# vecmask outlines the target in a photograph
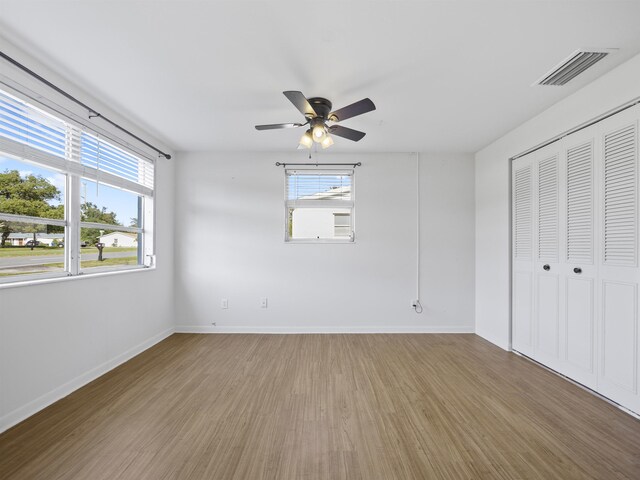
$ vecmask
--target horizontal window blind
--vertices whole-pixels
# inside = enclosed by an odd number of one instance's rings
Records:
[[[65,137],[66,127],[64,122],[0,90],[0,137],[12,140],[59,157],[65,157]]]
[[[51,167],[145,195],[152,195],[154,186],[154,161],[131,154],[84,127],[78,126],[49,114],[26,102],[0,90],[0,149],[8,154],[31,159]]]
[[[286,171],[286,198],[290,201],[304,200],[319,201],[352,201],[352,172],[343,172],[322,171],[324,172],[297,170]]]
[[[88,167],[97,171],[108,173],[115,176],[144,186],[153,189],[154,174],[152,163],[130,154],[96,136],[90,134],[86,132],[81,132],[81,139],[80,158],[83,166]]]

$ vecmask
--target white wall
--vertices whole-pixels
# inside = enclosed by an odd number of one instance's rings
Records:
[[[476,203],[476,306],[475,310],[476,333],[504,348],[509,348],[510,338],[510,192],[510,165],[509,158],[586,121],[640,96],[640,55],[630,60],[524,124],[480,151],[476,155],[476,177],[475,181]]]
[[[178,331],[261,332],[384,332],[474,331],[474,168],[472,155],[421,155],[421,212],[422,224],[421,297],[425,312],[417,315],[409,304],[416,294],[416,155],[400,154],[322,155],[320,162],[363,162],[355,171],[355,244],[293,244],[284,242],[284,168],[273,166],[276,161],[295,162],[306,161],[305,152],[288,154],[193,153],[181,155],[176,181],[177,214],[176,219],[176,314]],[[259,308],[260,297],[268,297],[268,309]],[[229,299],[229,308],[223,311],[219,305],[222,298]]]
[[[157,269],[92,277],[66,279],[52,283],[0,288],[0,432],[138,353],[173,332],[173,246],[174,168],[176,161],[158,160],[157,165]],[[65,80],[0,38],[1,50],[29,66],[117,121],[118,116]],[[42,87],[23,76],[24,84],[43,92]],[[0,73],[21,76],[3,64]],[[148,134],[132,125],[126,125],[140,135],[150,139]]]

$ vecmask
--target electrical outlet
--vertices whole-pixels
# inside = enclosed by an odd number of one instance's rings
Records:
[[[262,297],[260,300],[260,307],[263,308],[267,308],[268,304],[267,297]]]
[[[222,299],[221,300],[221,309],[228,309],[228,299],[224,298]]]

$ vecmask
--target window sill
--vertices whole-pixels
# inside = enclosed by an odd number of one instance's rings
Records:
[[[136,273],[156,270],[156,266],[150,267],[145,267],[141,266],[127,269],[115,270],[105,270],[81,273],[77,275],[71,276],[64,274],[37,278],[33,277],[28,279],[13,281],[6,281],[6,283],[0,283],[0,290],[10,288],[61,282],[73,281],[83,279],[96,278],[116,275]]]

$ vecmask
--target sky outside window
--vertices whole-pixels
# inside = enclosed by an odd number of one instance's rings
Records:
[[[23,179],[30,175],[41,176],[57,188],[60,193],[59,198],[51,199],[46,202],[53,206],[64,205],[65,186],[66,176],[63,174],[50,169],[44,168],[34,163],[15,159],[7,156],[0,153],[0,173],[4,173],[7,171],[17,170]]]
[[[81,203],[89,202],[95,205],[99,208],[106,207],[107,212],[115,212],[118,223],[125,226],[132,226],[132,220],[133,219],[138,219],[138,201],[139,195],[123,190],[82,178],[81,181]]]

